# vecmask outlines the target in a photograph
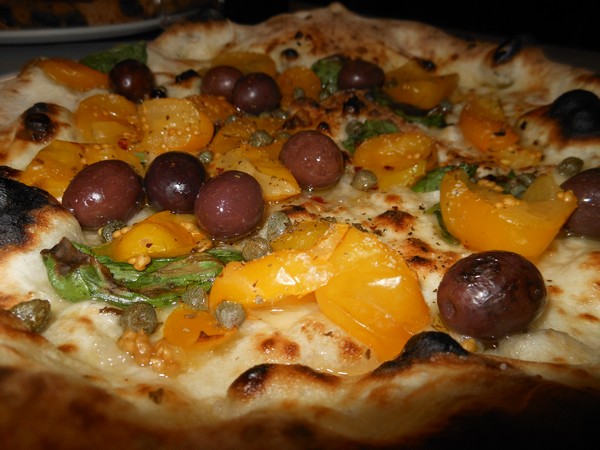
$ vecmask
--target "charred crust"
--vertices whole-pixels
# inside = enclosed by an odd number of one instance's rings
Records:
[[[34,187],[31,187],[12,179],[4,177],[0,177],[0,248],[10,245],[21,246],[27,241],[27,228],[35,223],[36,218],[35,211],[49,206],[59,208],[61,207],[57,200],[45,191]]]
[[[286,385],[291,390],[297,382],[301,382],[304,386],[308,383],[315,383],[321,385],[329,385],[339,383],[339,378],[334,375],[322,373],[302,364],[281,364],[265,363],[254,366],[243,373],[231,384],[228,390],[229,396],[241,401],[249,401],[260,397],[266,393],[272,385]]]
[[[47,143],[51,141],[56,134],[58,129],[57,123],[51,118],[59,113],[55,105],[40,102],[35,104],[26,110],[21,116],[21,122],[16,133],[17,138],[27,141],[31,141],[35,143]]]
[[[406,230],[415,223],[415,217],[409,213],[398,209],[399,208],[392,208],[374,218],[374,225],[378,228],[390,228],[397,232]]]
[[[492,62],[494,66],[504,64],[509,62],[520,52],[524,45],[523,38],[520,36],[516,36],[505,40],[497,47],[492,55]]]
[[[385,362],[372,372],[375,375],[383,375],[407,368],[418,362],[427,361],[436,356],[442,354],[463,357],[470,355],[459,343],[446,333],[435,331],[426,331],[413,336],[408,340],[399,356],[393,360]]]

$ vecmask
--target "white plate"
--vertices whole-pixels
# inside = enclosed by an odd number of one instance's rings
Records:
[[[0,45],[25,44],[39,44],[84,41],[88,41],[100,39],[131,35],[153,30],[163,27],[175,21],[182,19],[198,11],[195,10],[166,17],[121,24],[115,24],[99,26],[90,26],[59,28],[52,28],[20,30],[0,30]]]

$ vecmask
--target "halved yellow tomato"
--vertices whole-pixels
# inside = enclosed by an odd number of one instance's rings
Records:
[[[298,88],[306,98],[318,99],[321,91],[321,80],[314,71],[307,67],[298,66],[289,68],[284,71],[278,76],[276,80],[282,95],[282,104],[290,103],[293,99],[294,101]]]
[[[109,85],[108,75],[102,72],[98,71],[76,61],[62,58],[39,59],[38,64],[48,76],[57,82],[68,87],[82,91],[86,91],[97,88],[102,89],[108,89]]]
[[[168,211],[161,211],[135,224],[128,230],[117,237],[108,245],[98,250],[98,252],[112,257],[115,261],[126,262],[141,256],[146,256],[151,258],[180,256],[189,254],[200,242],[208,238],[198,230],[195,224],[195,217],[190,214],[175,214]]]
[[[182,98],[159,98],[145,101],[139,105],[139,113],[141,117],[143,132],[143,138],[139,146],[141,150],[157,155],[169,151],[183,151],[193,153],[198,153],[211,141],[214,131],[214,126],[208,115],[197,108],[192,101]]]
[[[74,113],[75,124],[86,141],[96,143],[117,143],[121,138],[134,142],[139,141],[139,130],[140,122],[137,105],[120,95],[109,93],[89,96],[81,101]]]
[[[505,150],[518,143],[520,139],[519,135],[509,123],[505,114],[501,103],[497,98],[490,96],[485,96],[473,94],[467,100],[460,114],[458,125],[466,139],[477,149],[483,151]]]
[[[386,191],[395,186],[411,186],[431,168],[437,159],[436,145],[434,140],[422,133],[415,131],[413,132],[400,132],[384,134],[368,139],[361,143],[354,153],[353,163],[357,167],[370,170],[377,176],[379,190]]]
[[[572,192],[558,189],[546,190],[535,187],[535,183],[531,187],[537,194],[524,194],[523,199],[518,199],[511,195],[502,193],[487,185],[470,181],[467,174],[460,169],[446,173],[442,180],[440,194],[440,204],[443,221],[449,232],[468,248],[478,251],[493,250],[503,250],[512,251],[532,259],[539,257],[550,244],[568,218],[577,206],[577,201]]]
[[[386,81],[384,87],[384,92],[391,96],[397,102],[409,104],[423,110],[429,110],[435,107],[442,101],[449,98],[458,85],[458,74],[438,75],[426,71],[417,61],[412,60],[386,74]]]
[[[203,341],[210,342],[222,341],[225,336],[233,331],[220,326],[217,320],[210,312],[197,310],[181,303],[171,312],[165,321],[163,328],[163,336],[169,343],[184,347],[189,347],[197,345]]]

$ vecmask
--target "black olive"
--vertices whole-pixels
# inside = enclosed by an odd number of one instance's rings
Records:
[[[159,155],[149,165],[144,178],[144,185],[147,198],[150,206],[157,211],[168,210],[177,213],[193,213],[195,199],[200,188],[208,177],[205,167],[198,158],[186,152],[170,151]]]
[[[446,273],[439,285],[437,293],[437,301],[442,321],[453,331],[470,337],[494,340],[504,336],[524,331],[537,315],[545,303],[547,292],[542,275],[534,264],[516,253],[504,251],[488,251],[473,254],[456,262]]]
[[[338,75],[338,87],[340,90],[359,89],[367,89],[381,87],[385,80],[384,70],[381,67],[374,63],[360,59],[349,59],[344,62]]]
[[[316,130],[305,130],[297,133],[285,142],[279,156],[283,163],[291,172],[302,189],[324,189],[336,185],[344,171],[344,162],[342,152],[335,142],[328,136]]]
[[[548,111],[548,116],[557,120],[563,135],[568,138],[578,138],[600,136],[600,98],[592,92],[581,89],[576,89],[565,93],[559,96],[551,105]]]
[[[195,203],[195,215],[199,224],[212,238],[220,240],[234,240],[247,235],[254,231],[262,221],[265,207],[261,186],[255,178],[243,172],[233,170],[223,172],[207,181],[199,190]]]
[[[251,114],[259,114],[263,112],[272,111],[278,107],[281,100],[281,93],[277,84],[273,78],[267,74],[260,72],[254,72],[242,76],[235,84],[232,94],[232,103],[242,111]]]
[[[138,103],[144,100],[151,93],[155,86],[155,80],[154,75],[148,66],[140,61],[132,59],[127,59],[115,64],[109,73],[110,86],[112,91],[127,98],[132,101]]]
[[[590,238],[600,239],[600,168],[593,168],[582,171],[565,181],[561,186],[563,190],[572,190],[578,201],[578,206],[564,225],[565,230],[570,233]]]
[[[220,65],[211,68],[206,72],[202,78],[201,91],[204,94],[222,96],[231,103],[234,86],[237,82],[244,74],[238,69],[232,66],[224,65]]]
[[[120,160],[102,160],[86,167],[76,174],[67,187],[63,195],[62,202],[63,206],[73,214],[84,228],[97,229],[114,220],[127,221],[137,212],[141,209],[144,198],[143,179],[129,164]]]

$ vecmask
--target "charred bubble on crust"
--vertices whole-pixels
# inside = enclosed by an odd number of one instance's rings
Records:
[[[395,207],[380,214],[374,219],[373,224],[377,229],[389,228],[397,232],[408,230],[414,223],[416,219],[414,216]]]
[[[365,107],[365,103],[355,95],[353,95],[344,102],[342,109],[345,114],[354,115],[359,115],[363,108]]]
[[[564,93],[554,100],[548,110],[547,115],[558,122],[563,136],[567,138],[575,138],[600,137],[600,98],[592,92],[582,89],[576,89]]]
[[[27,228],[35,223],[35,218],[34,211],[48,206],[60,207],[59,203],[45,191],[37,188],[28,186],[10,178],[0,177],[0,248],[9,245],[23,245],[27,239]]]
[[[468,356],[470,353],[466,350],[454,339],[446,333],[435,331],[425,331],[413,336],[408,340],[399,356],[393,360],[385,362],[372,372],[375,375],[382,375],[409,367],[415,362],[426,361],[439,354],[450,354],[458,356]]]
[[[189,69],[179,74],[175,77],[175,81],[178,85],[179,84],[191,79],[200,77],[200,75],[197,71],[193,69]]]
[[[281,382],[292,388],[295,380],[301,380],[303,384],[310,383],[316,383],[322,385],[328,385],[339,382],[339,378],[334,375],[319,372],[307,366],[300,364],[286,364],[264,363],[252,367],[240,375],[230,386],[228,390],[228,395],[242,401],[248,401],[260,397],[269,389],[269,385]]]
[[[523,38],[520,36],[516,36],[508,39],[504,41],[497,47],[492,56],[492,60],[494,65],[500,65],[509,62],[520,52],[524,45]]]
[[[288,61],[292,61],[296,60],[299,56],[299,54],[297,50],[292,48],[287,48],[283,50],[282,50],[281,54],[282,58]]]
[[[42,143],[50,141],[54,135],[57,128],[56,123],[52,120],[50,116],[53,111],[53,107],[46,103],[36,103],[25,111],[21,116],[22,122],[22,129],[20,129],[18,133],[20,138],[38,143]]]

